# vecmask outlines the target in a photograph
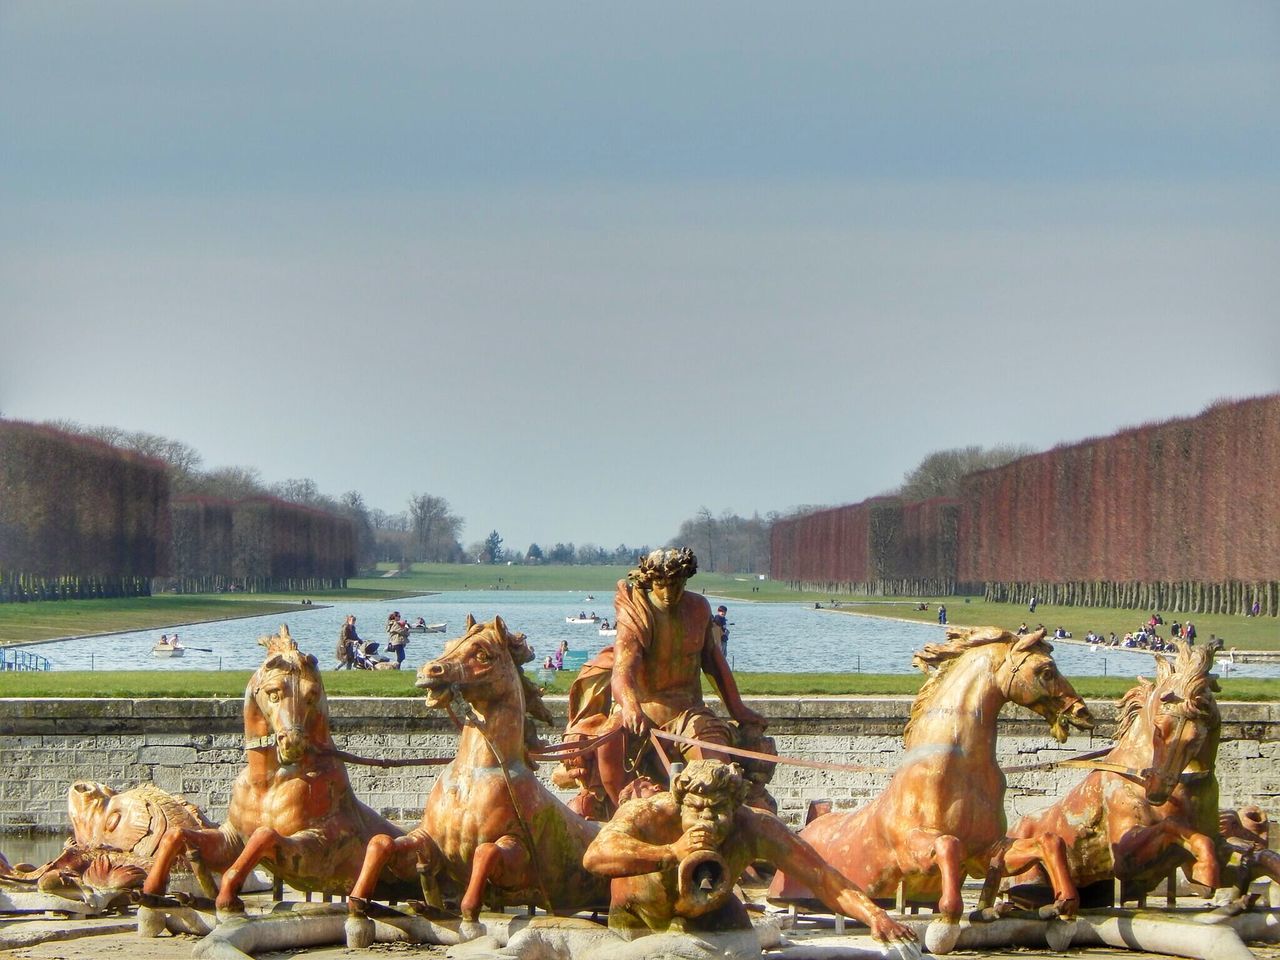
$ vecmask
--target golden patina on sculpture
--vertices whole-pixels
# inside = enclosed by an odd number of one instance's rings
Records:
[[[1022,819],[1014,829],[1015,837],[1049,832],[1064,840],[1072,872],[1088,906],[1112,905],[1115,879],[1121,881],[1121,901],[1141,899],[1179,867],[1201,895],[1208,896],[1231,880],[1242,894],[1256,872],[1280,878],[1280,858],[1266,848],[1265,817],[1260,811],[1220,812],[1215,766],[1222,721],[1215,696],[1218,680],[1211,672],[1216,648],[1176,641],[1174,661],[1157,654],[1155,682],[1143,678],[1119,700],[1116,744],[1085,778],[1049,808]],[[1045,878],[1036,870],[1015,879],[1014,897],[1032,901]],[[1229,866],[1239,876],[1225,877]]]
[[[773,863],[805,883],[828,908],[867,924],[878,941],[914,942],[913,930],[895,921],[773,814],[743,805],[751,787],[737,765],[706,759],[693,761],[673,776],[670,790],[624,803],[587,850],[585,864],[594,872],[611,878],[609,927],[627,937],[674,929],[688,932],[749,929],[750,923],[744,904],[733,894],[734,886],[750,864],[761,860]]]
[[[1023,637],[995,627],[974,630],[949,630],[947,644],[929,644],[912,660],[922,671],[934,671],[917,696],[904,734],[905,756],[887,788],[875,800],[854,812],[830,812],[809,823],[800,834],[830,863],[875,898],[892,898],[902,882],[910,901],[936,901],[943,922],[957,924],[963,909],[961,888],[965,875],[984,878],[1023,872],[1033,861],[1043,863],[1052,881],[1056,913],[1073,916],[1078,899],[1061,838],[1043,834],[1009,842],[1003,802],[1007,781],[996,760],[996,721],[1002,705],[1012,700],[1049,720],[1051,734],[1060,742],[1066,739],[1070,725],[1087,730],[1093,722],[1086,706],[1057,668],[1042,629]],[[809,894],[802,882],[782,871],[774,879],[769,895],[785,899],[802,899]],[[936,953],[954,944],[953,933],[939,932],[929,945]]]
[[[0,870],[0,880],[18,884],[33,884],[37,890],[76,899],[91,900],[105,907],[141,888],[158,848],[166,836],[176,830],[205,828],[214,826],[195,805],[148,782],[119,793],[105,784],[79,780],[68,790],[68,813],[73,833],[62,852],[47,864],[27,870]],[[180,874],[188,875],[201,866],[180,858],[173,866]]]
[[[1181,818],[1164,817],[1157,811],[1169,800],[1218,721],[1212,673],[1213,649],[1177,642],[1175,662],[1157,654],[1155,683],[1143,678],[1120,699],[1115,746],[1099,760],[1096,768],[1052,806],[1017,823],[1012,835],[1022,837],[1048,832],[1064,840],[1073,877],[1081,889],[1106,881],[1103,899],[1110,905],[1111,881],[1118,877],[1131,886],[1124,899],[1137,898],[1164,880],[1169,871],[1167,852],[1175,845],[1186,862],[1189,877],[1207,894],[1219,885],[1219,865],[1212,838]],[[1036,869],[1016,882],[1044,880]]]
[[[618,583],[615,598],[617,637],[614,644],[584,668],[572,692],[566,741],[586,740],[622,729],[627,736],[610,738],[592,754],[565,765],[555,778],[559,785],[580,787],[574,807],[598,819],[608,819],[630,782],[642,775],[657,783],[666,782],[666,770],[656,752],[662,748],[649,736],[652,729],[699,741],[702,745],[681,744],[678,749],[681,760],[731,758],[714,747],[743,747],[759,752],[774,753],[772,741],[762,736],[768,721],[745,705],[712,628],[711,610],[706,598],[686,591],[687,580],[697,572],[697,559],[690,549],[654,551],[645,557],[627,579]],[[776,805],[765,789],[774,772],[771,762],[746,761],[750,805],[776,811]],[[716,715],[703,700],[701,682],[703,672],[712,680],[732,718],[732,723]]]
[[[346,895],[359,875],[368,841],[376,835],[400,833],[395,826],[356,799],[330,734],[328,707],[316,658],[301,652],[283,625],[277,635],[260,638],[267,657],[248,683],[244,699],[245,766],[234,783],[226,822],[217,828],[175,830],[162,840],[143,888],[145,906],[162,906],[172,864],[183,852],[223,875],[216,902],[219,913],[238,913],[244,909],[238,894],[244,881],[259,863],[298,890]],[[418,890],[416,864],[411,856],[392,858],[381,878],[389,894],[407,895]],[[158,935],[163,925],[150,922],[139,924],[143,935]]]
[[[447,643],[444,654],[418,670],[417,685],[428,691],[427,704],[453,713],[461,726],[457,755],[438,777],[427,798],[421,823],[406,835],[373,837],[358,884],[351,890],[348,944],[365,945],[372,932],[364,914],[376,879],[388,858],[410,856],[419,861],[425,878],[438,877],[462,893],[460,902],[464,935],[480,933],[476,925],[482,905],[535,905],[557,913],[604,905],[607,899],[606,882],[584,869],[582,855],[600,827],[577,814],[552,794],[535,775],[526,723],[527,715],[551,722],[538,690],[520,668],[534,657],[523,634],[509,631],[501,618],[480,625],[468,616],[466,634]],[[430,906],[444,906],[443,893],[437,886],[428,898]]]

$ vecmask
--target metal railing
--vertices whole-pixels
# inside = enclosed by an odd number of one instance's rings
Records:
[[[0,670],[7,671],[49,671],[50,663],[46,657],[27,651],[19,649],[2,649],[0,653]]]

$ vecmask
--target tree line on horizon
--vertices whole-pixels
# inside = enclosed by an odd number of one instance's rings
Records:
[[[267,483],[257,468],[240,465],[204,469],[202,455],[188,443],[148,432],[82,424],[71,420],[50,420],[38,426],[73,436],[81,437],[165,466],[172,505],[175,571],[194,590],[207,581],[188,575],[192,570],[209,570],[214,560],[234,553],[238,569],[263,569],[264,561],[249,558],[251,537],[232,534],[234,504],[263,503],[273,499],[350,522],[352,558],[347,562],[325,561],[325,570],[371,571],[381,562],[407,567],[415,562],[459,562],[588,565],[632,565],[651,548],[647,545],[606,547],[593,543],[555,542],[544,547],[535,541],[522,551],[506,547],[498,531],[464,546],[459,538],[465,523],[442,495],[412,492],[402,511],[390,512],[367,504],[362,493],[353,489],[334,498],[307,477]],[[703,571],[763,573],[770,569],[770,532],[775,521],[821,509],[808,505],[744,517],[726,509],[716,516],[704,505],[663,545],[693,547]],[[904,477],[904,496],[946,495],[966,473],[1004,463],[1029,451],[1018,447],[970,448],[934,452]],[[288,541],[291,561],[276,565],[301,570],[305,568],[297,552],[304,541],[327,555],[345,540],[319,531],[325,527],[303,513],[286,521],[279,509],[266,512],[282,530],[274,535],[276,541]],[[242,528],[250,529],[248,508],[240,508]]]
[[[978,593],[990,601],[1112,607],[1273,616],[1280,615],[1280,459],[1280,393],[1243,400],[1214,402],[1197,416],[1166,420],[1067,445],[962,475],[958,494],[914,502],[901,497],[877,497],[788,519],[773,525],[771,577],[797,587],[835,594],[919,596]]]

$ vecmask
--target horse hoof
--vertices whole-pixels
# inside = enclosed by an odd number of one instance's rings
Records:
[[[961,928],[957,920],[938,919],[931,922],[925,930],[924,943],[929,952],[936,954],[942,954],[947,953],[954,949],[960,937]]]
[[[218,904],[216,910],[216,917],[219,923],[225,922],[236,919],[243,918],[245,914],[245,908],[243,902],[237,899],[226,905]]]
[[[375,931],[375,922],[367,917],[357,916],[348,916],[345,922],[345,928],[346,942],[348,949],[364,949],[370,947],[374,941]]]
[[[1073,918],[1068,920],[1051,921],[1047,924],[1045,932],[1047,944],[1050,950],[1061,953],[1069,949],[1073,941],[1079,923],[1078,919]]]
[[[483,923],[476,921],[463,920],[458,927],[459,942],[465,942],[477,939],[486,935],[487,931]]]
[[[969,916],[970,923],[991,923],[1009,916],[1016,910],[1016,906],[1010,901],[1002,901],[996,904],[973,911]]]
[[[137,928],[139,936],[147,938],[157,938],[166,931],[166,915],[163,910],[146,906],[139,906],[137,910]]]

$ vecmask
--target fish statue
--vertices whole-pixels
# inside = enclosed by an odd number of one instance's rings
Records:
[[[148,782],[119,793],[105,784],[92,781],[78,781],[68,790],[68,813],[73,833],[59,855],[41,866],[22,864],[10,866],[0,854],[0,881],[10,890],[34,887],[38,892],[90,903],[106,911],[124,905],[133,891],[141,888],[160,842],[172,830],[183,828],[201,829],[216,826],[195,805]],[[212,878],[200,878],[201,866],[182,860],[177,866],[179,876],[185,875],[190,893],[212,889]]]

